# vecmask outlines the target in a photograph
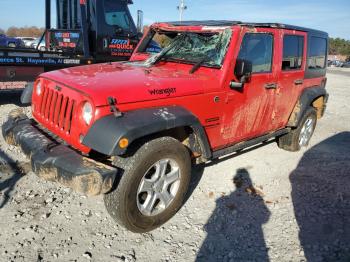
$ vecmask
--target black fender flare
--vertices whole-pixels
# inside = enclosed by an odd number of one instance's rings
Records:
[[[187,110],[179,106],[170,106],[168,107],[149,108],[136,110],[125,112],[122,116],[118,117],[112,114],[97,120],[91,127],[81,143],[96,151],[109,156],[115,156],[122,155],[126,153],[127,148],[119,148],[119,140],[126,137],[129,141],[129,145],[137,139],[151,135],[178,127],[191,127],[199,144],[202,156],[206,159],[211,159],[211,152],[207,136],[203,127],[200,123],[197,117]]]
[[[316,99],[322,96],[325,98],[325,102],[326,104],[328,98],[328,94],[324,86],[314,86],[316,87],[312,87],[304,89],[297,102],[289,118],[289,120],[287,126],[290,127],[297,127],[299,124],[305,112],[310,105],[312,105],[312,102]]]
[[[32,101],[32,96],[34,84],[34,82],[31,82],[27,84],[25,88],[22,92],[20,100],[23,105],[30,105]]]

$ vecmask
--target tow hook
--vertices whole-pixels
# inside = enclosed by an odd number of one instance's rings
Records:
[[[108,104],[110,105],[111,111],[112,113],[113,111],[114,116],[117,117],[117,118],[122,116],[122,114],[118,109],[116,106],[117,101],[116,99],[112,97],[108,97]]]

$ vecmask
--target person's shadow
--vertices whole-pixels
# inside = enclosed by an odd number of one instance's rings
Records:
[[[269,261],[268,251],[263,234],[262,225],[268,221],[270,216],[270,212],[266,206],[262,197],[262,192],[258,188],[253,186],[249,173],[246,169],[238,169],[233,179],[236,189],[231,195],[221,197],[216,202],[216,206],[215,210],[205,226],[207,232],[207,236],[199,251],[196,261]]]
[[[27,163],[19,164],[9,156],[0,148],[0,209],[4,207],[10,199],[10,197],[14,190],[17,183],[29,170],[29,164]],[[6,164],[2,163],[5,162]]]
[[[329,138],[314,146],[306,152],[300,161],[297,167],[290,175],[290,180],[292,187],[292,199],[294,207],[295,216],[299,227],[299,239],[307,261],[350,261],[350,132],[343,132]]]

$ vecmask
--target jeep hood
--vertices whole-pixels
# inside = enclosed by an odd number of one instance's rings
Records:
[[[208,81],[213,81],[213,77],[211,77],[198,71],[192,75],[188,73],[190,66],[181,64],[176,64],[172,63],[170,68],[169,63],[164,63],[148,68],[137,63],[133,62],[119,62],[114,63],[108,63],[76,67],[54,71],[42,74],[41,76],[76,90],[80,91],[91,98],[96,106],[108,105],[107,98],[111,96],[117,99],[117,103],[120,104],[143,101],[198,94],[203,92],[204,84],[208,85]]]

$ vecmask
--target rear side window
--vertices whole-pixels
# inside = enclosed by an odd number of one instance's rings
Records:
[[[271,72],[272,66],[273,41],[273,35],[265,33],[247,33],[244,37],[241,45],[239,54],[237,59],[242,59],[247,60],[251,62],[253,67],[253,73]]]
[[[286,71],[288,70],[292,70],[301,69],[303,57],[304,43],[304,37],[302,36],[290,35],[285,35],[283,41],[283,53],[282,70]]]
[[[321,69],[325,68],[326,62],[327,45],[327,41],[325,38],[317,37],[311,37],[311,39],[309,45],[308,69]]]

